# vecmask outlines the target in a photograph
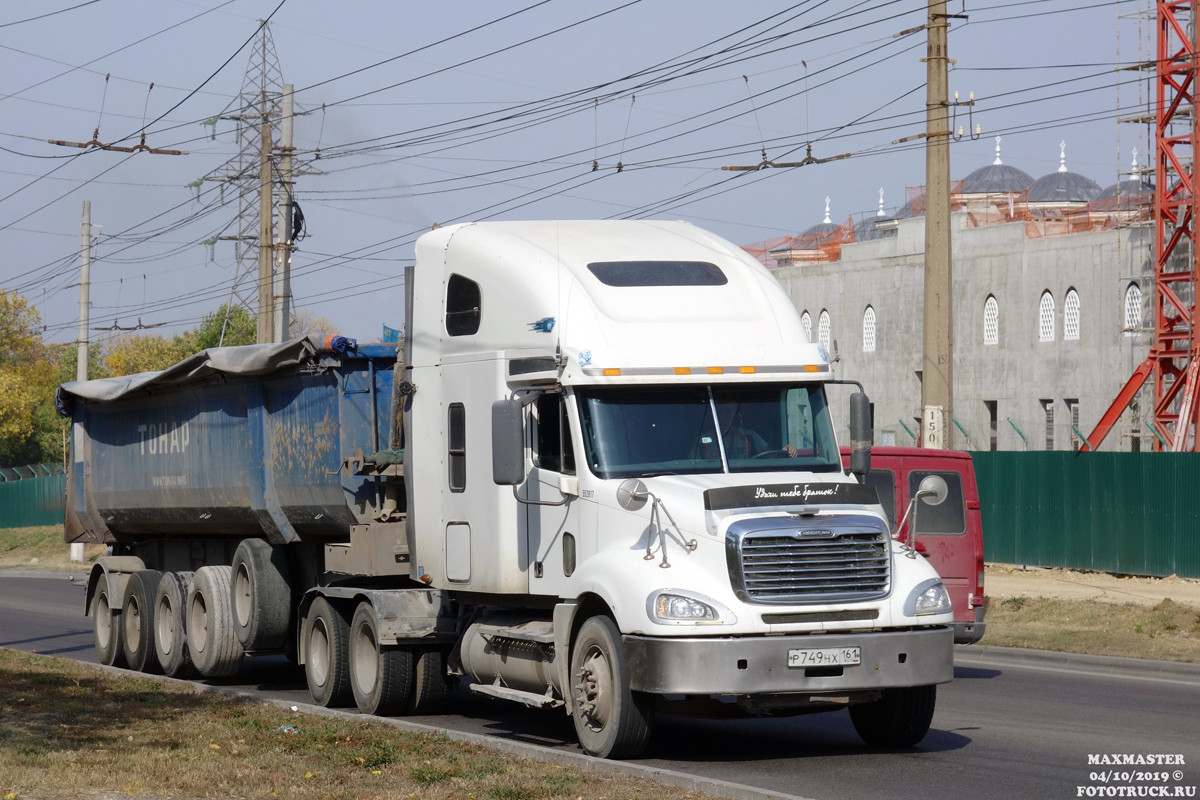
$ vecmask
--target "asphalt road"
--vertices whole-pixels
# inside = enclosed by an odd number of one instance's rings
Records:
[[[1182,754],[1182,765],[1117,768],[1130,771],[1181,771],[1182,779],[1168,778],[1169,789],[1200,786],[1200,678],[1155,674],[1119,676],[999,659],[970,650],[960,654],[954,682],[940,688],[932,730],[919,747],[905,751],[870,750],[857,738],[845,711],[779,720],[714,721],[659,715],[655,738],[644,764],[824,800],[872,797],[922,800],[1004,798],[1064,798],[1080,796],[1078,787],[1106,786],[1089,775],[1105,767],[1089,766],[1088,754]],[[83,616],[83,591],[60,574],[0,574],[0,646],[95,662],[89,618]],[[571,723],[562,712],[533,710],[459,690],[452,693],[444,715],[413,719],[427,724],[577,751]],[[221,684],[253,690],[272,697],[310,702],[303,674],[278,657],[249,659],[241,675]]]

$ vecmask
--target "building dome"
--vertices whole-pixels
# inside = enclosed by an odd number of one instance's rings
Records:
[[[1066,144],[1064,140],[1060,145],[1060,165],[1057,171],[1036,180],[1028,187],[1027,202],[1051,205],[1083,204],[1093,201],[1102,191],[1099,185],[1087,177],[1069,171],[1066,165]]]
[[[1066,204],[1091,202],[1102,191],[1100,186],[1085,176],[1067,171],[1059,171],[1042,177],[1034,181],[1028,188],[1028,203]]]
[[[1118,182],[1106,188],[1094,198],[1094,201],[1122,199],[1135,197],[1148,198],[1154,194],[1154,184],[1148,181],[1130,178]]]
[[[831,222],[827,223],[823,222],[812,226],[804,230],[797,238],[802,238],[806,237],[832,233],[840,230],[842,226]]]
[[[962,194],[996,194],[1021,192],[1029,188],[1035,181],[1029,174],[1019,168],[1008,165],[993,163],[971,172],[963,181]]]
[[[875,240],[895,236],[894,224],[895,220],[889,217],[867,216],[855,225],[854,234],[854,241],[859,242]],[[893,223],[890,229],[882,229],[877,228],[878,222],[885,222]]]

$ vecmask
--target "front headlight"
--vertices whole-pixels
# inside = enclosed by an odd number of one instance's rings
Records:
[[[905,603],[904,612],[905,616],[921,616],[945,613],[952,611],[952,604],[948,592],[940,579],[935,578],[924,581],[914,588]]]
[[[712,599],[689,591],[672,589],[662,589],[654,592],[647,598],[647,613],[651,620],[660,624],[723,624],[736,622],[736,618],[726,607]]]

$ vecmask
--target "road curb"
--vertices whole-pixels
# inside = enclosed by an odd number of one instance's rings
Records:
[[[277,699],[261,697],[250,691],[201,683],[86,662],[76,662],[117,676],[139,678],[185,686],[196,692],[215,694],[272,705],[287,711],[350,721],[370,721],[384,724],[405,732],[441,734],[452,740],[474,744],[541,762],[575,766],[588,771],[616,773],[649,780],[732,800],[813,800],[802,796],[764,790],[739,784],[628,762],[612,761],[503,738],[453,730],[394,718],[374,716]]]
[[[956,645],[954,651],[955,663],[963,665],[985,664],[1042,667],[1110,675],[1122,677],[1152,678],[1181,681],[1200,684],[1200,664],[1193,663],[1083,654],[1020,648],[971,645]]]

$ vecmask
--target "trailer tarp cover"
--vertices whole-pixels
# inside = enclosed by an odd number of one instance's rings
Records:
[[[148,387],[173,384],[183,384],[220,373],[234,375],[251,375],[268,374],[282,368],[298,365],[311,360],[316,354],[334,349],[342,342],[330,342],[330,338],[342,339],[342,337],[307,337],[280,343],[211,348],[197,353],[162,371],[146,372],[125,376],[61,384],[56,393],[56,407],[60,414],[69,417],[72,404],[79,400],[87,402],[106,402],[133,395]]]

